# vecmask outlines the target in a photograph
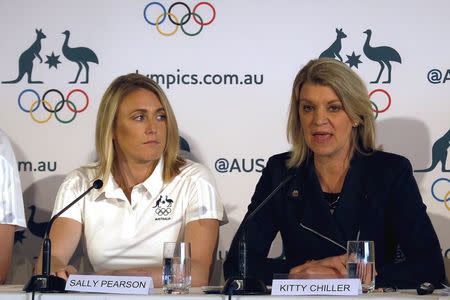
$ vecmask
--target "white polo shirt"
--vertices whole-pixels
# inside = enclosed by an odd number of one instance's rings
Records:
[[[18,166],[9,140],[5,133],[0,130],[0,224],[18,225],[17,226],[16,230],[24,230],[21,228],[26,228],[26,222],[24,212],[23,198],[19,174],[18,171]]]
[[[164,184],[162,179],[163,163],[161,159],[150,177],[142,183],[135,186],[131,193],[131,204],[127,199],[122,190],[111,175],[102,190],[93,190],[86,196],[61,216],[76,220],[83,224],[83,230],[88,257],[95,271],[120,269],[162,265],[163,242],[183,240],[184,226],[191,221],[202,219],[216,219],[223,223],[227,221],[221,201],[212,176],[208,170],[200,164],[188,161],[180,173],[170,183]],[[56,198],[53,215],[59,211],[90,187],[95,179],[95,168],[91,166],[86,166],[71,172],[60,187]]]

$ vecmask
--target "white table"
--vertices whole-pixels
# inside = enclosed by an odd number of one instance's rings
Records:
[[[200,288],[192,288],[190,294],[184,295],[169,295],[161,294],[161,289],[155,289],[155,293],[151,295],[127,295],[105,294],[83,293],[67,293],[57,294],[47,293],[43,294],[39,293],[35,293],[35,300],[54,300],[58,299],[67,300],[107,300],[111,299],[116,300],[120,299],[129,300],[135,300],[144,299],[155,300],[173,298],[177,300],[207,299],[228,300],[228,295],[206,295],[202,293]],[[450,300],[450,296],[446,296],[439,290],[435,291],[432,295],[418,296],[414,290],[402,290],[394,293],[373,293],[356,296],[273,296],[269,295],[265,296],[241,296],[235,295],[231,299],[240,300],[253,300],[263,298],[267,298],[267,300],[293,300],[297,299],[322,300],[347,300],[392,300],[396,299],[407,300]],[[22,286],[12,285],[0,286],[0,300],[31,300],[31,293],[28,294],[22,291]]]

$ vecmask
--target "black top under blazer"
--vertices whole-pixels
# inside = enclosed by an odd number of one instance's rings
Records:
[[[355,240],[360,230],[360,240],[371,240],[375,241],[376,279],[376,287],[393,286],[400,288],[416,288],[418,284],[427,281],[439,286],[446,279],[439,241],[427,214],[416,182],[413,176],[411,164],[406,158],[395,154],[377,151],[370,155],[355,153],[351,161],[334,215],[330,213],[329,206],[323,196],[312,159],[305,162],[298,168],[287,169],[286,162],[289,157],[289,153],[278,154],[270,158],[257,185],[246,215],[246,217],[291,173],[295,175],[254,218],[247,226],[248,256],[248,273],[270,284],[274,273],[288,273],[291,268],[312,259],[317,260],[332,256],[345,254],[344,250],[337,246],[300,227],[301,223],[345,246],[348,240]],[[238,274],[238,240],[242,230],[241,226],[235,235],[224,265],[225,279]],[[279,231],[282,237],[285,260],[267,258],[273,239]]]

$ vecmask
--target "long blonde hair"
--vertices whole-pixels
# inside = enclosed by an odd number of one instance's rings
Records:
[[[307,146],[301,125],[299,113],[299,97],[301,89],[305,83],[317,84],[331,87],[337,95],[350,119],[359,125],[353,128],[351,135],[352,154],[355,150],[361,153],[366,154],[373,152],[375,148],[375,121],[367,89],[361,78],[345,64],[334,59],[326,58],[310,60],[297,74],[293,85],[291,97],[287,127],[287,137],[292,146],[290,158],[288,162],[288,167],[297,167],[311,155],[311,151]]]
[[[175,116],[168,100],[164,92],[161,88],[154,80],[142,75],[132,73],[117,78],[110,84],[103,96],[99,107],[97,116],[95,140],[98,159],[97,172],[97,176],[106,182],[112,170],[117,158],[113,142],[113,130],[118,109],[120,102],[129,94],[139,89],[144,89],[152,92],[156,95],[164,109],[166,114],[167,130],[166,145],[163,154],[164,161],[163,172],[163,181],[167,182],[171,180],[180,173],[180,169],[185,163],[184,159],[179,156],[179,139],[178,128]]]

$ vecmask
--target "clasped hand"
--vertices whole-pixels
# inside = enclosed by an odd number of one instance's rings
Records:
[[[304,278],[317,277],[329,277],[333,278],[340,277],[346,277],[347,275],[346,262],[347,264],[347,255],[345,254],[343,255],[330,257],[319,260],[311,260],[301,265],[296,266],[290,270],[289,274]]]

